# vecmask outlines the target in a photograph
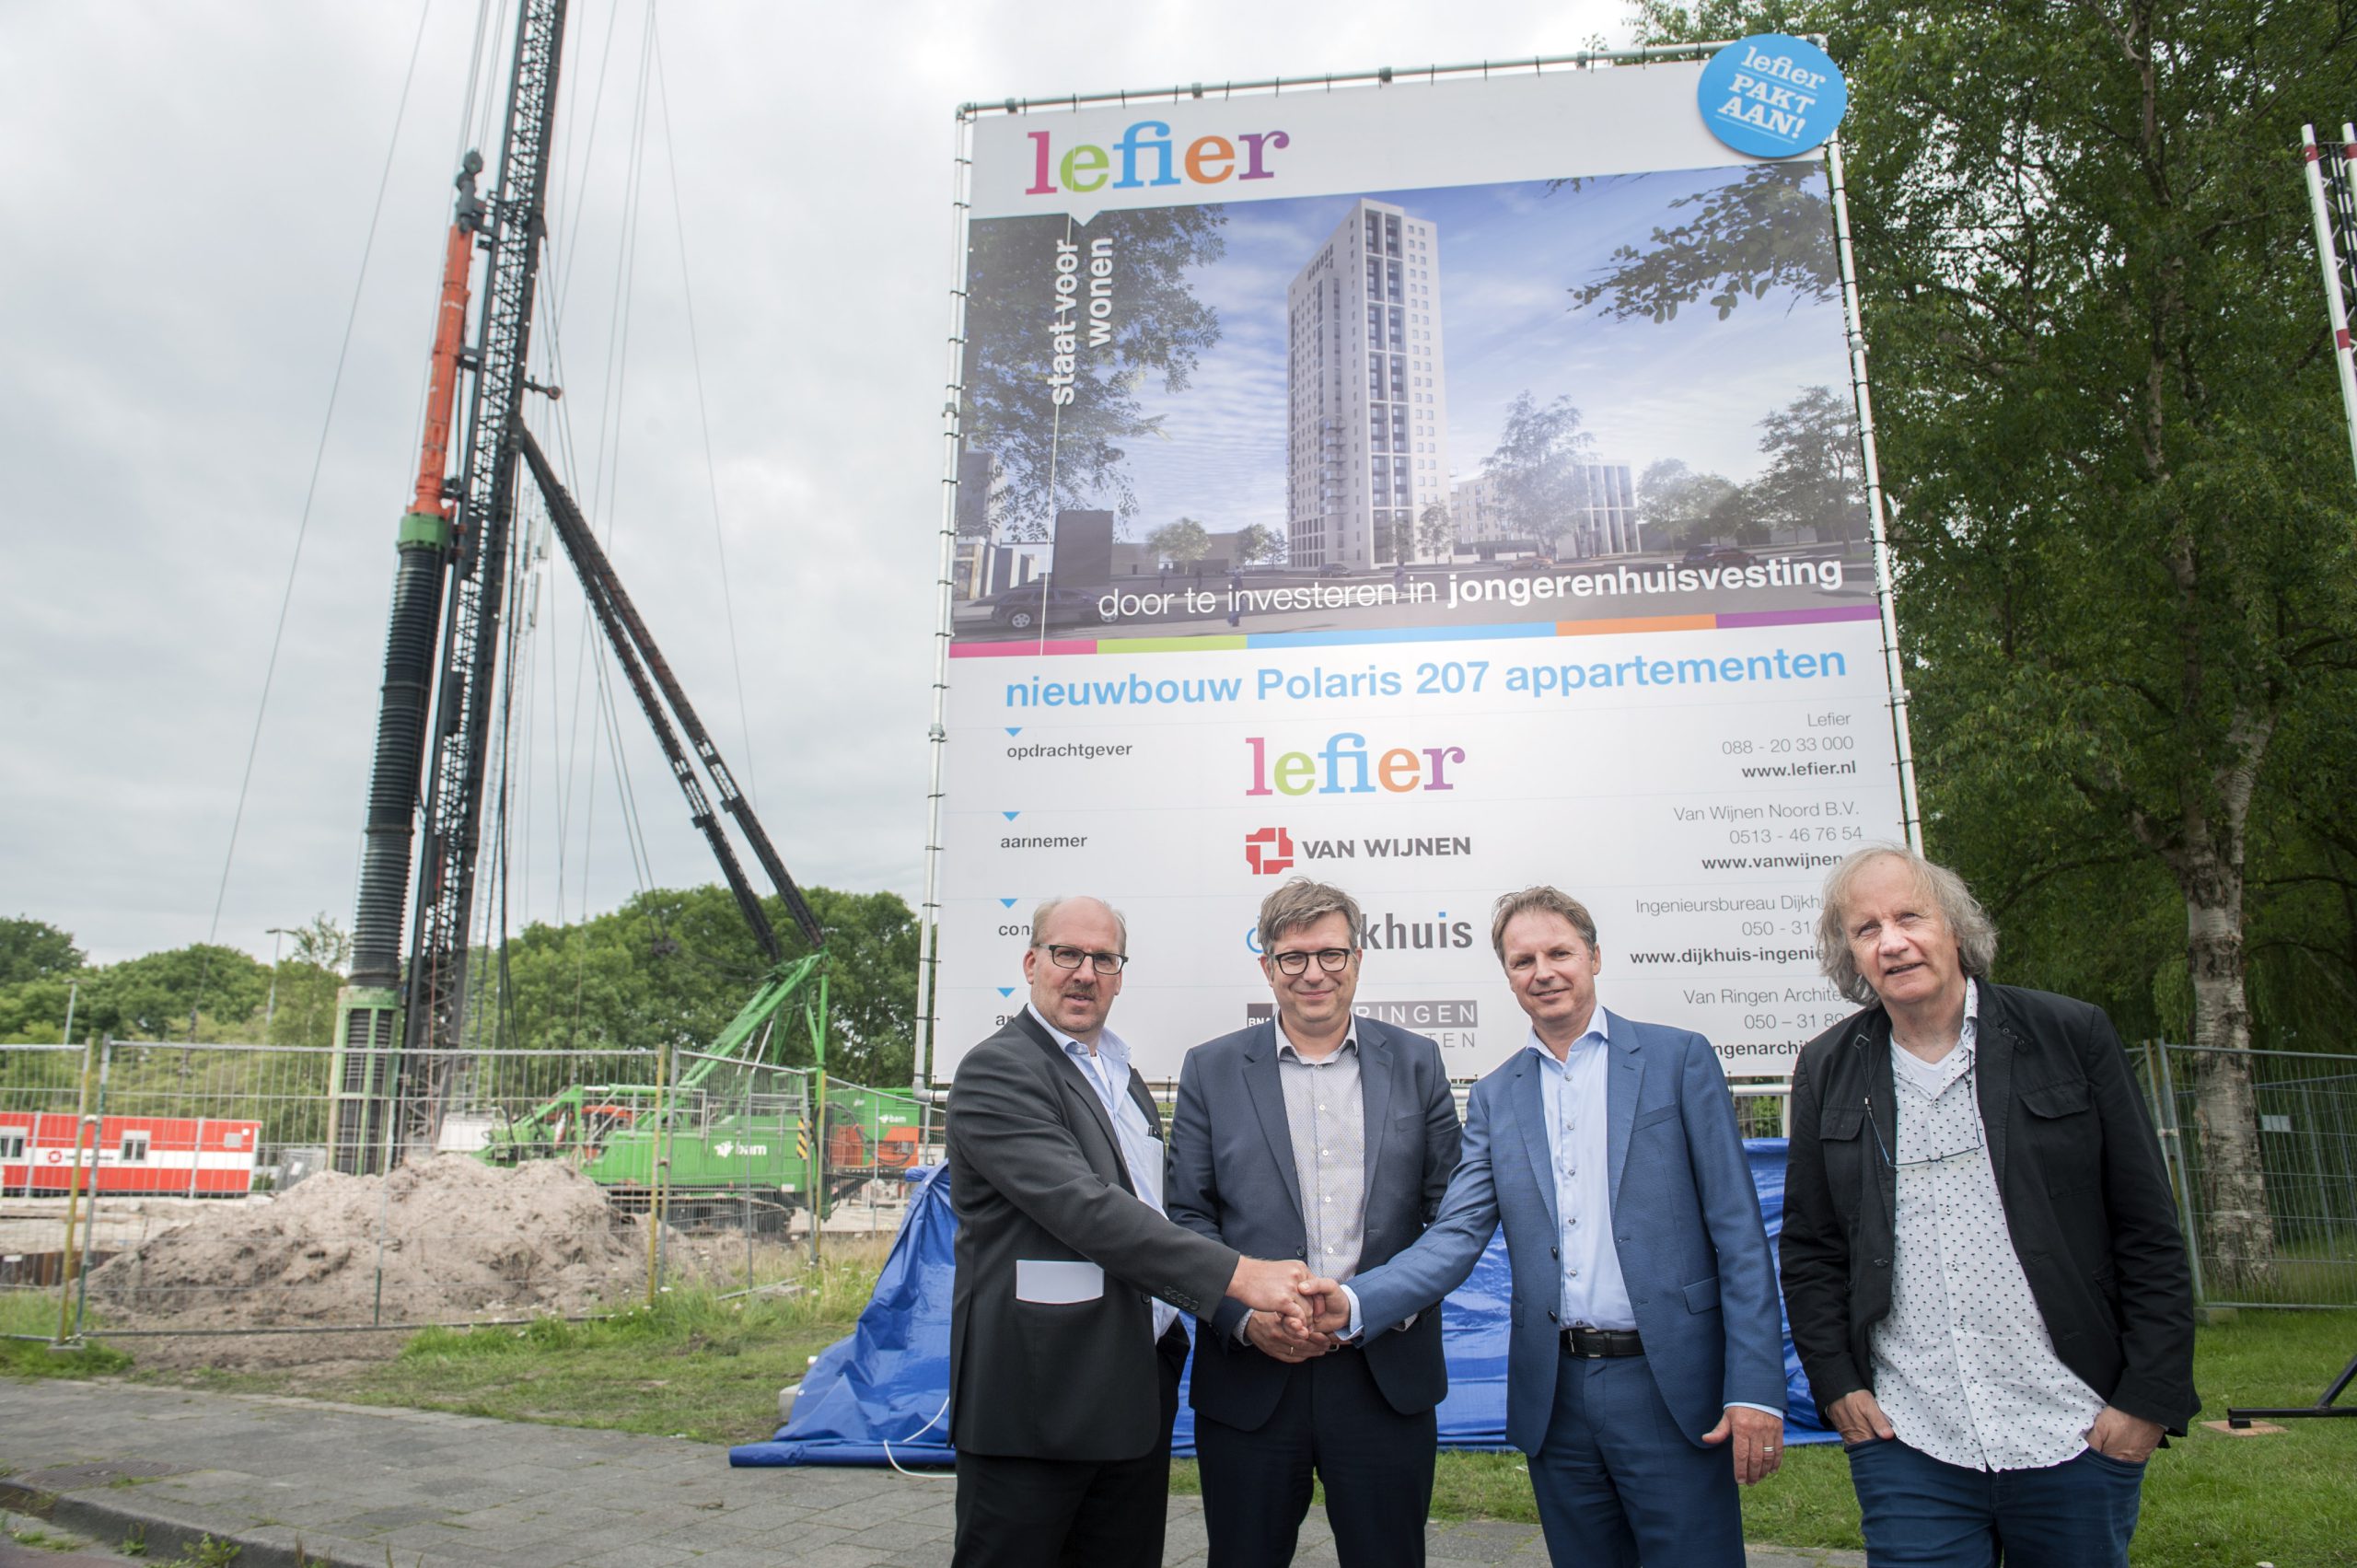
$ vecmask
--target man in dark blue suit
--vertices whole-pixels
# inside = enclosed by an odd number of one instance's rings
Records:
[[[1543,886],[1502,898],[1493,915],[1492,942],[1533,1030],[1528,1044],[1476,1086],[1469,1102],[1461,1162],[1431,1229],[1390,1262],[1329,1288],[1316,1328],[1344,1336],[1380,1332],[1438,1300],[1465,1279],[1503,1222],[1512,1271],[1507,1437],[1530,1456],[1529,1474],[1552,1561],[1583,1568],[1738,1568],[1744,1560],[1737,1481],[1754,1483],[1778,1466],[1785,1383],[1774,1271],[1723,1073],[1710,1042],[1691,1032],[1631,1021],[1596,1006],[1594,981],[1602,963],[1592,916],[1575,899]]]
[[[1258,929],[1263,969],[1275,998],[1275,1018],[1197,1046],[1185,1059],[1172,1126],[1169,1217],[1221,1245],[1275,1259],[1306,1258],[1314,1272],[1342,1279],[1406,1248],[1434,1215],[1458,1156],[1460,1131],[1441,1053],[1433,1040],[1353,1013],[1365,923],[1357,904],[1341,889],[1295,877],[1264,900]],[[1191,1386],[1211,1568],[1278,1568],[1291,1561],[1316,1479],[1322,1479],[1342,1568],[1422,1565],[1435,1452],[1435,1407],[1447,1390],[1437,1306],[1347,1347],[1231,1298],[1221,1302],[1198,1332]]]

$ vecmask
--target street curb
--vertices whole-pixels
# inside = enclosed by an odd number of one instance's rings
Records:
[[[85,1536],[110,1551],[136,1528],[150,1556],[167,1562],[208,1540],[236,1547],[235,1568],[385,1568],[393,1560],[383,1554],[368,1556],[351,1555],[350,1542],[299,1546],[232,1530],[210,1530],[116,1504],[77,1494],[42,1492],[0,1477],[0,1508],[41,1518]]]

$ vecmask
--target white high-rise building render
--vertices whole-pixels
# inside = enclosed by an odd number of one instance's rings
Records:
[[[1390,203],[1361,199],[1289,286],[1289,559],[1294,565],[1365,568],[1391,564],[1403,537],[1411,561],[1422,552],[1412,540],[1424,508],[1449,501],[1446,379],[1435,227]]]
[[[1484,470],[1470,478],[1454,482],[1450,493],[1457,543],[1468,545],[1495,541],[1507,538],[1498,482]]]
[[[1579,465],[1579,502],[1566,542],[1576,558],[1637,553],[1641,549],[1630,465],[1611,462],[1586,462]]]

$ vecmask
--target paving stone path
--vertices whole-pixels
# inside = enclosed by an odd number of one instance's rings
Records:
[[[166,1562],[205,1536],[238,1546],[237,1568],[296,1568],[297,1563],[394,1568],[938,1568],[949,1561],[952,1483],[869,1469],[729,1469],[723,1448],[681,1440],[411,1411],[118,1384],[37,1381],[0,1384],[0,1502],[30,1527],[87,1539],[91,1562],[118,1562],[109,1549],[135,1535],[150,1562]],[[1547,1557],[1536,1526],[1478,1521],[1427,1526],[1430,1568],[1543,1568]],[[1172,1498],[1167,1564],[1202,1564],[1204,1542],[1199,1499]],[[1863,1565],[1862,1554],[1753,1547],[1748,1568]],[[1312,1511],[1297,1562],[1306,1568],[1335,1563],[1323,1511]],[[19,1560],[0,1537],[0,1568]]]

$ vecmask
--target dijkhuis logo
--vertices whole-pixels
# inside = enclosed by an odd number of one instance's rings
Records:
[[[1263,828],[1248,833],[1245,838],[1245,856],[1248,866],[1254,875],[1275,875],[1290,869],[1295,863],[1295,845],[1288,830],[1282,828]]]

